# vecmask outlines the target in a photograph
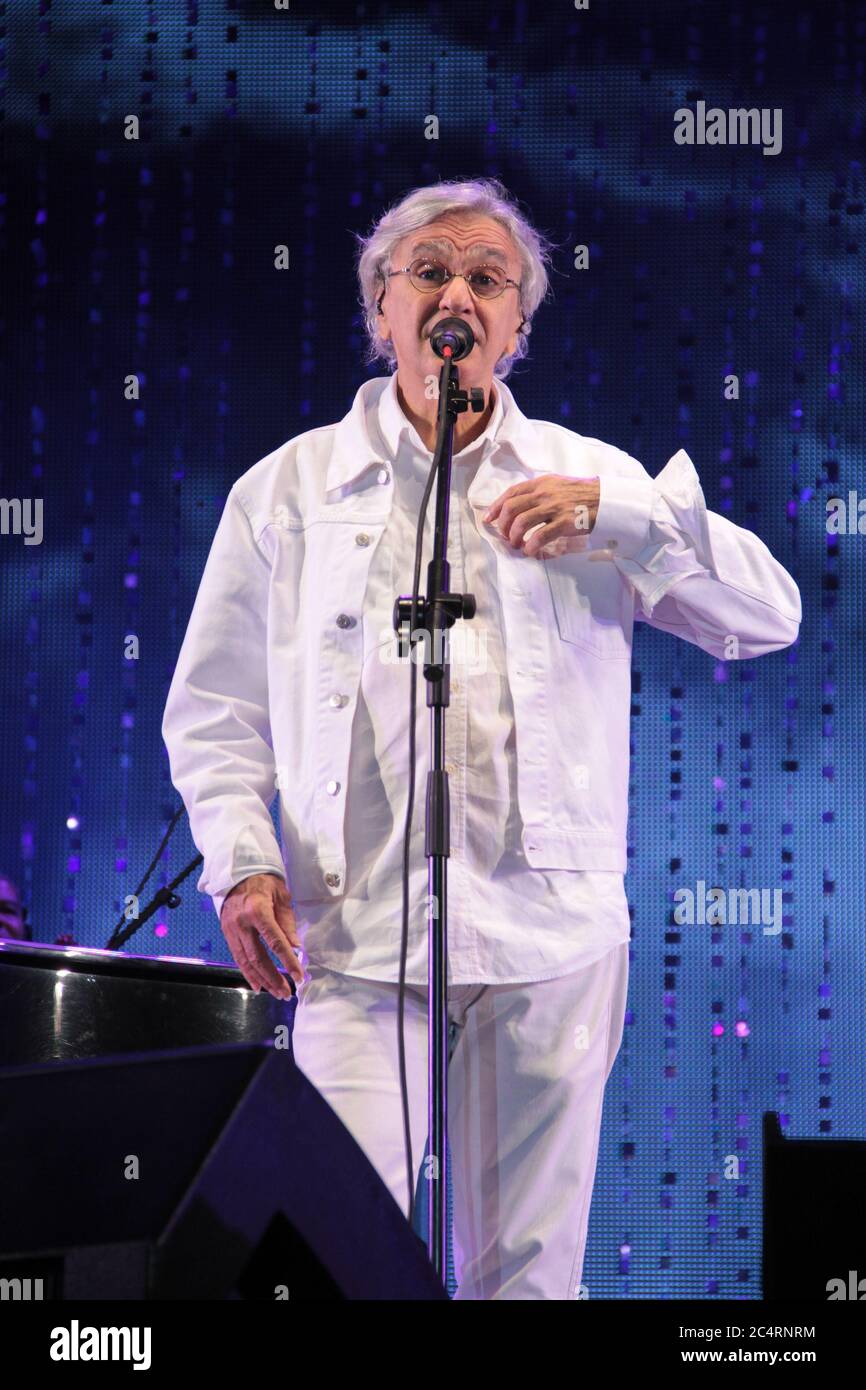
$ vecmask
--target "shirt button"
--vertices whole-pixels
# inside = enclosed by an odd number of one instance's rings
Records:
[[[445,769],[446,773],[450,776],[454,775],[455,771],[455,766],[452,762],[445,765]]]
[[[377,474],[377,481],[381,484],[387,484],[390,480],[391,476],[389,470],[386,468],[381,468]]]
[[[454,692],[459,692],[460,688],[459,682],[456,680],[452,682],[451,687]]]
[[[324,879],[327,886],[332,887],[336,887],[340,885],[341,879],[341,874],[334,872],[329,872],[325,874]]]
[[[340,784],[337,780],[332,780],[327,783],[326,789],[329,795],[336,796],[340,789]]]
[[[356,623],[356,620],[353,616],[342,613],[337,616],[336,622],[337,626],[344,629],[354,627]]]
[[[367,547],[370,543],[370,536],[366,533],[357,533],[355,537],[355,543],[360,547]]]
[[[334,708],[343,708],[348,702],[349,696],[345,694],[333,694],[329,699],[330,706]]]

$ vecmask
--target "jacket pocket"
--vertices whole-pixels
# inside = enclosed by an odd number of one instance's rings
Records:
[[[581,647],[603,659],[621,659],[630,657],[633,620],[633,604],[628,586],[611,560],[590,560],[588,553],[568,553],[563,556],[548,558],[545,564],[559,636],[564,641]]]

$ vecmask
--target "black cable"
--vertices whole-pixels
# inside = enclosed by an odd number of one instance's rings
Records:
[[[427,508],[447,427],[447,409],[440,409],[436,444],[432,464],[422,498],[417,529],[411,599],[411,612],[409,628],[410,700],[409,776],[402,873],[402,917],[398,1004],[398,1044],[400,1079],[409,1192],[409,1224],[413,1225],[415,1191],[405,1059],[404,1024],[405,977],[408,946],[408,913],[411,828],[415,786],[416,752],[415,738],[417,703],[416,665],[413,655],[413,636],[415,631],[424,529]],[[439,384],[448,387],[445,379]],[[450,369],[445,376],[450,381]]]
[[[179,820],[186,810],[183,802],[172,818],[160,844],[143,877],[135,890],[134,896],[139,899],[148,880],[160,861],[163,851]],[[124,913],[115,927],[104,949],[116,949],[115,941],[129,922]],[[186,874],[189,868],[169,886],[173,888]],[[200,855],[197,862],[202,862]]]

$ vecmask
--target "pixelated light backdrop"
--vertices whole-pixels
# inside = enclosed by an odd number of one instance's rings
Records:
[[[2,498],[44,499],[42,543],[0,534],[2,815],[0,869],[21,884],[37,940],[103,945],[178,807],[159,730],[165,694],[211,539],[232,480],[295,433],[341,418],[367,373],[353,271],[354,235],[409,188],[445,177],[497,174],[557,244],[552,299],[536,316],[529,360],[509,380],[523,411],[623,447],[655,474],[680,446],[695,462],[709,507],[758,532],[800,584],[805,616],[797,645],[756,661],[719,663],[698,649],[639,625],[635,634],[629,892],[633,931],[629,1009],[622,1049],[608,1086],[584,1280],[592,1297],[759,1296],[761,1113],[778,1109],[788,1135],[864,1137],[864,535],[827,533],[827,498],[864,492],[864,105],[866,6],[860,1],[531,4],[521,0],[409,5],[202,0],[143,3],[19,0],[2,5],[5,151],[2,172]],[[781,931],[754,924],[676,926],[673,891],[699,883],[782,891]],[[195,893],[196,873],[183,885],[183,907],[146,925],[129,949],[229,960],[210,899]],[[758,106],[783,112],[782,148],[675,142],[675,111]],[[166,882],[196,853],[184,819],[149,887]],[[124,393],[128,374],[142,382],[138,400]],[[588,247],[588,269],[575,268],[575,246]]]

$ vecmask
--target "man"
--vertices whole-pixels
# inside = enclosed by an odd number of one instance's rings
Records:
[[[795,641],[801,614],[798,588],[755,535],[708,511],[691,460],[680,450],[653,482],[640,463],[617,448],[522,414],[503,378],[526,350],[532,317],[546,293],[549,248],[496,180],[418,188],[389,211],[361,244],[358,269],[371,353],[397,372],[365,382],[343,421],[295,437],[237,479],[220,521],[169,693],[163,729],[175,784],[184,798],[205,867],[198,887],[211,894],[233,957],[253,988],[289,995],[267,946],[300,986],[294,1033],[295,1059],[352,1132],[404,1210],[408,1212],[396,1030],[408,741],[409,665],[396,659],[391,617],[395,596],[410,593],[417,519],[435,438],[439,362],[428,341],[438,321],[455,314],[471,324],[476,345],[459,366],[461,388],[482,388],[484,414],[462,413],[455,429],[449,549],[453,589],[475,594],[477,616],[451,630],[469,656],[454,661],[445,738],[452,816],[449,868],[449,1128],[454,1189],[454,1249],[459,1299],[565,1299],[578,1298],[605,1083],[620,1045],[627,989],[629,921],[625,891],[631,636],[635,616],[721,657],[755,657]],[[426,889],[422,797],[417,796],[412,826],[406,1048],[411,1130],[417,1157],[426,1132]],[[268,810],[276,785],[280,793],[281,853]],[[417,787],[426,785],[427,739],[418,738]],[[425,558],[430,559],[434,508],[426,518]]]
[[[15,940],[23,941],[32,939],[32,933],[26,921],[27,911],[22,902],[17,884],[7,876],[0,874],[0,937]]]

